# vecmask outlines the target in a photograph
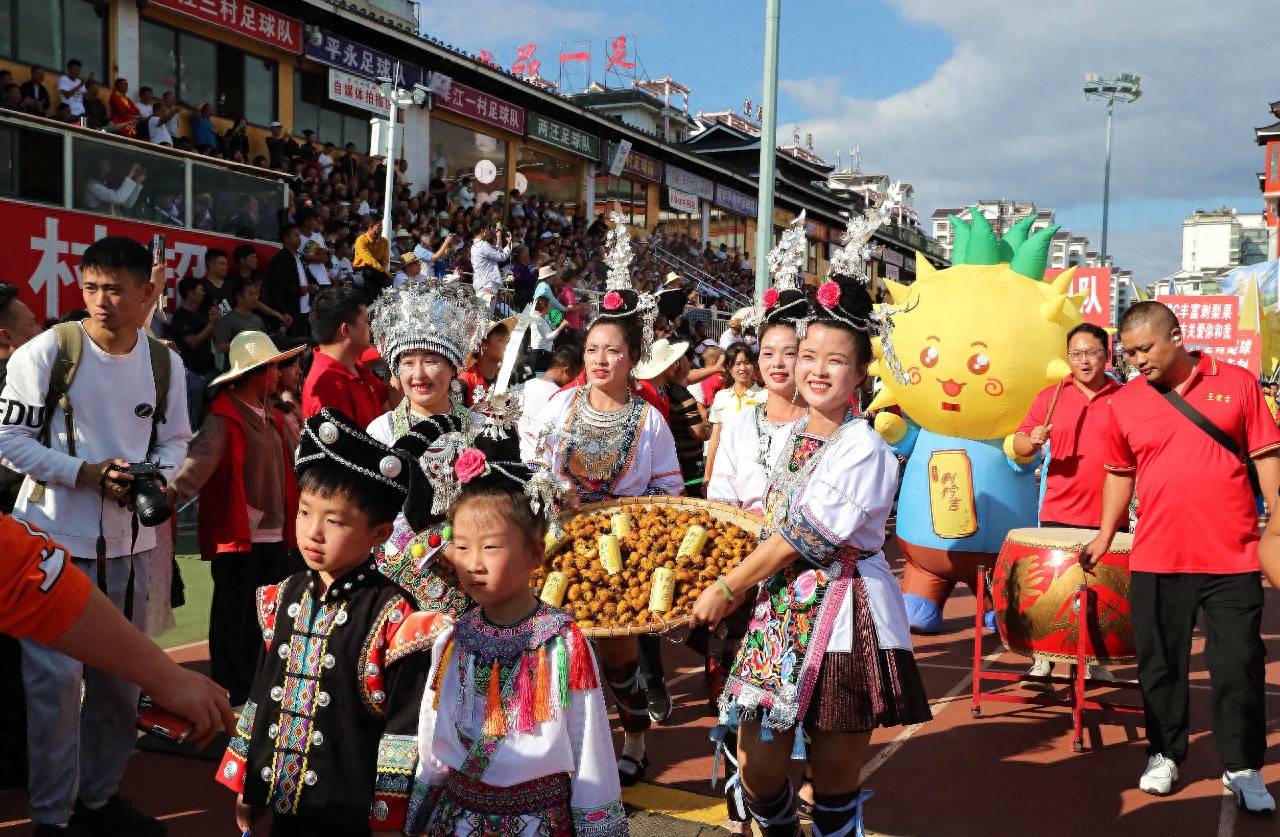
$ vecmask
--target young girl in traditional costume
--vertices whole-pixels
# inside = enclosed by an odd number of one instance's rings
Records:
[[[629,269],[631,254],[623,219],[615,212],[614,225],[609,234],[609,279],[600,314],[587,330],[584,351],[586,385],[565,390],[553,397],[535,423],[542,440],[534,457],[567,480],[579,503],[647,495],[677,495],[683,493],[683,478],[670,428],[654,407],[634,393],[630,374],[650,345],[656,308],[652,298],[632,291]],[[635,637],[600,639],[597,644],[607,681],[613,692],[624,732],[623,750],[617,764],[622,785],[635,784],[648,766],[643,735],[651,725],[649,702],[640,668],[639,645]]]
[[[812,818],[814,835],[862,834],[862,804],[871,794],[861,788],[859,778],[872,728],[926,722],[931,716],[914,658],[902,596],[882,552],[886,524],[897,486],[898,468],[894,454],[869,425],[849,408],[871,358],[872,304],[860,282],[842,277],[819,288],[817,319],[803,324],[795,375],[808,412],[793,426],[771,462],[760,545],[747,559],[704,591],[693,608],[694,623],[716,625],[745,595],[757,599],[752,620],[721,700],[721,722],[740,726],[738,753],[746,808],[767,837],[792,837],[799,823],[788,775],[797,736],[807,731],[815,795]]]
[[[422,609],[459,616],[471,605],[459,587],[445,549],[444,517],[459,492],[453,468],[458,453],[470,446],[485,418],[463,406],[457,375],[465,357],[479,344],[488,320],[488,310],[470,288],[415,279],[384,292],[369,310],[374,343],[397,378],[406,398],[394,409],[374,420],[367,429],[369,435],[388,446],[411,434],[428,435],[432,441],[418,462],[435,490],[432,508],[418,510],[422,517],[417,526],[411,525],[404,515],[398,516],[393,534],[377,555],[378,569],[413,594]]]
[[[454,562],[464,589],[477,605],[435,642],[433,665],[421,709],[418,744],[425,755],[418,768],[405,833],[446,837],[501,834],[512,837],[623,837],[628,833],[613,756],[611,736],[595,658],[585,638],[567,613],[539,601],[529,585],[532,573],[543,564],[548,512],[567,486],[550,472],[515,463],[488,462],[476,449],[468,449],[456,462],[463,489],[452,511]]]

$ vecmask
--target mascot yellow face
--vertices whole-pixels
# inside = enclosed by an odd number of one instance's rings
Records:
[[[955,266],[939,272],[931,268],[924,256],[917,254],[918,280],[910,286],[887,282],[896,309],[890,341],[903,382],[888,374],[888,347],[877,346],[877,361],[872,371],[883,376],[886,386],[870,408],[899,404],[906,416],[925,429],[943,435],[973,439],[1000,439],[1015,431],[1039,391],[1070,373],[1065,358],[1067,332],[1081,322],[1077,302],[1066,295],[1074,271],[1063,272],[1051,285],[1042,281],[1049,244],[1057,226],[1026,235],[1034,218],[1025,219],[999,241],[985,218],[974,210],[970,226],[953,216]]]

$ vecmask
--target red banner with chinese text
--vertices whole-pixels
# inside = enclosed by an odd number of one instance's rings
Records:
[[[288,52],[299,54],[302,50],[302,21],[247,0],[149,0],[155,5],[174,10]]]
[[[1261,339],[1255,330],[1239,328],[1241,298],[1233,295],[1161,295],[1158,300],[1173,310],[1181,328],[1184,344],[1188,349],[1201,350],[1221,360],[1245,367],[1257,375],[1261,368]]]
[[[1080,312],[1084,321],[1106,329],[1112,327],[1111,293],[1111,269],[1107,267],[1078,267],[1068,293],[1074,296],[1081,295]],[[1060,269],[1048,269],[1045,274],[1045,282],[1051,282],[1064,271]]]
[[[166,235],[166,262],[169,293],[172,299],[176,281],[189,275],[199,278],[205,276],[205,255],[208,249],[219,248],[230,254],[240,244],[249,243],[258,251],[260,270],[280,248],[268,244],[215,234],[79,212],[0,200],[0,211],[5,219],[7,246],[0,248],[0,278],[18,287],[20,297],[41,320],[84,307],[79,287],[78,263],[83,252],[94,242],[109,235],[125,235],[149,246],[155,233]]]
[[[446,92],[436,96],[434,105],[460,114],[522,136],[525,131],[525,110],[520,107],[461,83],[450,80]]]

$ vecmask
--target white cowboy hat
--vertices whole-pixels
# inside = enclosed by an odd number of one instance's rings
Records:
[[[208,387],[212,387],[232,381],[259,368],[286,360],[299,354],[307,347],[299,346],[282,353],[267,334],[257,331],[244,331],[234,337],[228,350],[229,370],[213,380]]]
[[[735,322],[741,325],[747,321],[751,316],[754,310],[750,307],[744,307],[735,312],[730,319],[731,324]]]
[[[661,374],[686,353],[689,346],[688,342],[682,341],[673,344],[665,338],[660,338],[652,343],[649,357],[637,364],[634,368],[634,375],[637,380],[650,380]]]
[[[679,283],[683,278],[677,273],[673,271],[668,273],[665,278],[664,284],[669,285]]]
[[[539,269],[537,279],[540,281],[546,281],[558,275],[560,271],[549,265],[545,265]]]

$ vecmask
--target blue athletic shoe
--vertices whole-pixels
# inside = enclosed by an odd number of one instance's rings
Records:
[[[985,612],[983,622],[985,628],[989,631],[996,632],[997,628],[994,610],[989,610]]]
[[[929,599],[913,594],[904,594],[904,598],[910,627],[913,633],[928,634],[936,634],[941,631],[942,623],[942,617],[941,608]]]

